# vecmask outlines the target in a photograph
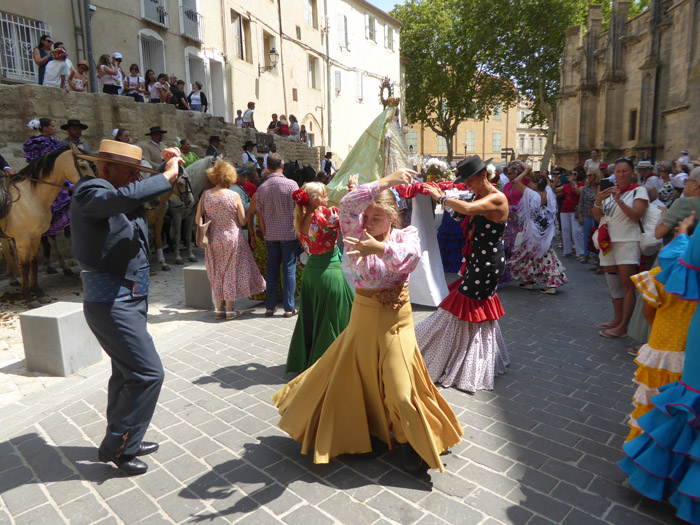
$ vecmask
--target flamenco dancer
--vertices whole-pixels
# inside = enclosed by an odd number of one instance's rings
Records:
[[[650,499],[661,501],[668,497],[669,502],[676,507],[678,517],[690,523],[700,524],[700,437],[700,332],[700,309],[696,309],[688,330],[683,374],[680,380],[660,387],[659,394],[651,398],[654,408],[636,421],[643,432],[639,436],[624,444],[623,449],[628,457],[618,462],[618,466],[629,476],[629,483],[636,490]],[[657,276],[658,281],[665,285],[665,291],[689,301],[700,301],[700,228],[696,228],[691,238],[687,233],[696,218],[692,211],[690,216],[680,223],[678,236],[661,251],[658,258],[661,271]]]
[[[416,338],[432,380],[446,387],[454,386],[460,390],[472,393],[476,390],[493,390],[494,376],[505,373],[509,360],[498,322],[504,311],[495,291],[505,268],[505,258],[502,238],[509,211],[507,198],[488,180],[486,165],[479,156],[473,156],[458,164],[458,181],[462,181],[477,197],[471,202],[449,197],[436,185],[426,185],[433,199],[450,208],[463,218],[462,225],[466,238],[463,254],[465,259],[460,272],[463,276],[449,286],[450,292],[433,314],[416,326]]]
[[[305,184],[293,194],[296,205],[294,211],[294,228],[304,249],[309,256],[303,275],[301,290],[299,314],[290,345],[286,367],[286,372],[302,372],[316,362],[346,327],[349,321],[354,294],[343,274],[341,263],[341,257],[337,242],[340,226],[338,207],[327,207],[328,199],[325,184],[318,182],[311,182]]]
[[[342,232],[349,251],[356,293],[348,326],[315,364],[276,393],[272,398],[281,415],[279,426],[302,445],[303,455],[314,449],[314,463],[328,463],[330,458],[345,453],[370,453],[377,439],[392,447],[391,434],[398,441],[405,470],[415,473],[425,461],[429,467],[445,471],[439,455],[460,442],[463,431],[454,413],[430,380],[416,343],[407,283],[411,272],[417,267],[421,253],[420,242],[415,227],[398,229],[393,226],[399,218],[396,198],[388,188],[410,182],[412,170],[401,169],[380,180],[362,185],[342,198],[339,209]]]

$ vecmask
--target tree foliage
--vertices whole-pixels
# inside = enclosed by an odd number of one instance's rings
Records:
[[[493,74],[491,63],[492,50],[479,38],[464,38],[464,25],[483,28],[483,21],[475,17],[477,0],[409,0],[403,5],[397,6],[391,13],[403,22],[401,30],[401,55],[407,59],[406,70],[406,98],[404,102],[408,119],[412,122],[421,122],[446,140],[448,162],[453,158],[453,139],[461,122],[476,115],[489,115],[498,104],[507,107],[517,101],[517,95],[511,82]]]

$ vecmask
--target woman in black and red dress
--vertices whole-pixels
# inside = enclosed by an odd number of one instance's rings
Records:
[[[460,163],[458,176],[475,195],[470,201],[448,198],[437,185],[428,187],[432,197],[465,217],[462,223],[466,237],[462,277],[449,286],[450,293],[431,316],[416,326],[416,338],[432,380],[446,387],[452,386],[468,392],[492,389],[495,375],[505,373],[509,360],[498,322],[504,311],[495,291],[505,268],[503,236],[509,211],[508,200],[488,179],[485,163],[476,155]]]

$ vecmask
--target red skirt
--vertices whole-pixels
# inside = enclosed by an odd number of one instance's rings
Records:
[[[496,294],[487,299],[474,299],[466,296],[459,291],[459,287],[462,282],[461,278],[448,285],[450,292],[447,297],[443,300],[439,307],[449,312],[460,320],[476,323],[498,320],[505,313],[501,302]]]

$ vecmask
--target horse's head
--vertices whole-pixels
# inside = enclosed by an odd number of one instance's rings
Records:
[[[181,174],[173,184],[173,196],[178,197],[187,208],[191,208],[194,204],[195,201],[189,177],[186,173]]]
[[[88,176],[94,177],[95,173],[91,164],[88,160],[82,159],[76,156],[78,154],[85,154],[86,152],[78,149],[75,145],[71,143],[71,149],[61,154],[56,160],[54,172],[61,176],[61,178],[66,179],[75,184],[81,177]]]

